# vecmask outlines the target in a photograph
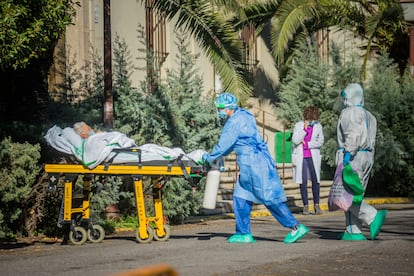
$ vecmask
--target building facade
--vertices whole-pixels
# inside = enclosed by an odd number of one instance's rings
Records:
[[[55,64],[50,73],[49,81],[50,91],[58,91],[61,83],[65,80],[63,74],[70,74],[69,66],[74,67],[80,70],[85,66],[93,63],[91,56],[92,52],[105,59],[105,38],[105,28],[109,28],[105,20],[105,2],[110,4],[110,39],[113,53],[114,40],[118,38],[124,40],[129,49],[135,67],[143,68],[147,65],[143,59],[143,53],[138,50],[141,46],[138,37],[138,31],[145,30],[147,46],[153,50],[158,71],[161,78],[165,77],[167,70],[175,67],[175,59],[179,52],[177,45],[177,34],[174,20],[168,21],[151,9],[151,1],[124,0],[120,1],[98,0],[82,0],[77,8],[77,13],[72,25],[68,27],[66,33],[59,43],[56,52],[55,60],[64,59]],[[256,36],[254,28],[247,28],[241,32],[240,37],[244,44],[245,62],[251,73],[253,79],[255,95],[274,95],[279,81],[278,73],[274,65],[273,59],[262,38]],[[273,141],[274,132],[283,128],[277,121],[274,111],[274,107],[269,100],[260,100],[256,98],[248,102],[254,113],[259,117],[258,121],[270,148],[274,148]],[[222,86],[214,67],[203,52],[197,42],[189,36],[188,43],[192,54],[199,55],[196,65],[203,79],[204,91],[209,92],[214,91],[218,93],[222,92]],[[141,70],[134,70],[131,76],[132,85],[137,88],[147,75]],[[58,101],[59,93],[55,93]]]

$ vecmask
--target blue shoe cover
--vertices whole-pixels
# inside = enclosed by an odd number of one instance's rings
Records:
[[[355,234],[350,233],[346,231],[340,235],[339,238],[341,240],[353,241],[357,241],[366,240],[365,236],[361,233]]]
[[[370,225],[370,235],[372,240],[373,240],[377,237],[381,230],[381,228],[385,220],[386,216],[388,212],[387,210],[379,210],[373,221]]]
[[[226,240],[230,243],[255,243],[256,241],[251,234],[235,234],[231,236]]]
[[[293,243],[299,240],[305,236],[309,231],[309,230],[305,225],[301,224],[300,224],[298,228],[294,231],[291,232],[287,234],[284,240],[284,243]]]

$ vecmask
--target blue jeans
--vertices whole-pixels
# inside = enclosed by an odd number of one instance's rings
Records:
[[[251,234],[250,212],[251,213],[253,203],[250,201],[242,199],[237,197],[233,197],[233,204],[235,216],[236,224],[236,234]],[[287,205],[285,201],[281,203],[272,205],[265,205],[266,207],[271,213],[276,220],[283,226],[291,229],[298,225],[299,223],[293,215]]]

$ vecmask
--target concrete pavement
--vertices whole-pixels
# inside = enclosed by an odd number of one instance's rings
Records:
[[[204,275],[208,276],[273,275],[319,275],[365,275],[385,276],[392,275],[412,275],[414,267],[414,220],[413,203],[389,203],[385,200],[377,200],[376,208],[391,207],[381,233],[375,241],[343,241],[337,240],[338,235],[344,231],[344,216],[341,211],[325,212],[319,216],[295,214],[298,220],[310,229],[310,233],[296,244],[284,244],[283,240],[289,229],[284,228],[270,216],[252,218],[252,233],[258,242],[250,244],[231,244],[226,242],[227,237],[234,233],[235,221],[227,216],[219,217],[195,217],[193,223],[171,226],[171,238],[166,242],[156,241],[146,244],[138,244],[135,240],[135,231],[129,231],[106,237],[102,243],[97,244],[89,243],[79,246],[64,246],[59,243],[36,243],[30,246],[16,244],[16,247],[0,250],[0,265],[3,276],[29,275],[36,276],[52,275],[54,276],[80,274],[84,276],[106,276],[161,264],[167,264],[181,276]],[[369,236],[369,229],[364,227],[364,235]],[[398,210],[393,207],[399,206]]]

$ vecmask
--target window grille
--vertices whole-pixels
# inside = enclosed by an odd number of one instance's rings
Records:
[[[152,0],[147,0],[145,8],[146,8],[146,30],[147,48],[152,54],[152,59],[147,60],[147,74],[149,78],[148,83],[148,88],[149,92],[153,92],[156,85],[156,81],[155,77],[156,75],[160,76],[160,69],[162,65],[165,61],[168,55],[166,47],[166,21],[165,14],[159,14],[154,12],[153,7]]]
[[[248,71],[248,72],[253,73],[258,63],[257,52],[257,39],[256,35],[255,28],[254,26],[250,24],[250,25],[244,27],[242,31],[241,32],[241,38],[243,45],[243,63]]]

